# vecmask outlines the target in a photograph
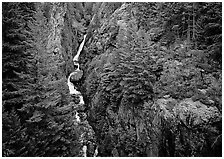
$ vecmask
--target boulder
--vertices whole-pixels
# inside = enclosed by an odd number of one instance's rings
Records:
[[[78,81],[82,78],[83,74],[83,71],[81,70],[75,70],[77,71],[73,72],[70,78],[70,82],[74,83]]]

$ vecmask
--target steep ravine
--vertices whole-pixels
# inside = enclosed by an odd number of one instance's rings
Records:
[[[85,102],[82,95],[80,88],[80,80],[82,80],[83,72],[80,68],[79,59],[80,54],[82,51],[85,41],[86,35],[81,34],[79,30],[74,29],[72,23],[72,18],[70,12],[72,8],[71,3],[52,3],[52,6],[50,22],[52,27],[52,34],[49,36],[48,45],[49,52],[62,57],[64,61],[59,68],[67,79],[67,88],[69,93],[71,97],[70,105],[72,106],[74,114],[74,124],[79,127],[80,130],[79,141],[81,145],[79,152],[80,156],[92,156],[97,155],[96,145],[95,144],[94,133],[91,127],[86,119],[86,115],[84,111],[85,109]],[[77,36],[78,32],[82,37],[83,41],[79,43]],[[75,32],[72,31],[75,30]]]

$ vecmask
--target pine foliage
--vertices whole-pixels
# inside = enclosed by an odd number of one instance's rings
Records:
[[[31,157],[42,156],[77,156],[78,154],[79,145],[78,136],[80,136],[75,120],[73,112],[73,105],[69,101],[65,79],[60,79],[60,74],[57,73],[58,66],[53,65],[52,61],[57,59],[46,51],[47,41],[50,30],[48,29],[47,20],[43,13],[44,13],[43,5],[37,3],[3,3],[3,15],[4,21],[3,26],[6,32],[3,39],[3,76],[3,149],[3,156],[27,156]],[[33,5],[32,16],[26,13],[24,18],[23,15],[27,8],[30,8],[31,4]],[[11,11],[7,15],[7,9]],[[8,43],[10,45],[4,45]]]
[[[159,32],[156,36],[161,38],[161,41],[167,41],[169,46],[179,41],[186,41],[188,49],[202,49],[207,50],[207,54],[209,58],[220,63],[222,48],[221,49],[222,29],[222,22],[221,18],[222,14],[222,4],[217,2],[213,3],[198,2],[188,3],[169,2],[167,3],[160,3],[156,9],[154,13],[160,13],[160,17],[164,20],[162,35],[161,37]]]
[[[122,45],[122,48],[117,50],[115,54],[115,58],[110,61],[111,62],[104,66],[104,71],[101,75],[101,83],[103,88],[106,92],[110,92],[115,99],[119,101],[121,98],[125,98],[122,100],[128,101],[133,104],[137,105],[147,100],[152,99],[153,95],[153,86],[152,84],[155,80],[155,78],[150,67],[149,67],[153,61],[148,55],[148,51],[151,51],[147,44],[146,40],[139,35],[135,33],[137,32],[132,28],[130,23],[126,32],[121,33],[120,38],[122,38],[125,45]]]
[[[30,38],[31,34],[27,26],[26,20],[31,19],[32,13],[31,9],[33,9],[32,4],[27,4],[27,6],[23,3],[3,3],[3,28],[4,32],[3,33],[3,53],[2,57],[3,67],[3,86],[2,84],[3,92],[3,100],[4,106],[6,110],[10,110],[14,108],[21,108],[23,103],[22,94],[20,87],[26,83],[26,81],[24,81],[22,76],[28,76],[27,59],[33,62],[31,53],[29,52],[30,46],[30,42],[32,39]]]

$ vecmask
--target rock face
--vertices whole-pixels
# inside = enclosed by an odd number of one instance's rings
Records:
[[[133,156],[221,156],[221,127],[220,96],[218,98],[210,95],[212,90],[219,89],[219,86],[214,86],[215,79],[209,73],[201,76],[200,69],[196,65],[199,59],[198,54],[192,53],[190,57],[186,55],[190,52],[183,51],[179,54],[180,50],[171,52],[165,47],[158,48],[150,39],[151,35],[156,34],[156,29],[144,29],[142,22],[139,21],[143,4],[126,3],[117,5],[110,3],[104,3],[100,5],[98,15],[98,26],[94,26],[94,31],[85,44],[84,51],[80,56],[81,64],[84,68],[84,82],[82,86],[84,99],[86,103],[87,118],[95,133],[98,147],[99,156],[112,156],[116,157]],[[210,91],[204,98],[198,89],[206,88]],[[201,79],[202,77],[205,83],[195,83]],[[108,9],[109,14],[106,14],[102,11]],[[182,81],[186,84],[180,87]]]

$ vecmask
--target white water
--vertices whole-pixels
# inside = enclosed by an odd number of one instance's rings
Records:
[[[85,144],[83,147],[83,157],[87,157],[87,146]]]
[[[73,62],[77,61],[78,63],[78,59],[83,48],[86,36],[88,35],[86,34],[85,33],[84,38],[82,42],[79,47],[78,51],[76,55],[73,59]]]
[[[74,72],[72,72],[69,76],[67,80],[67,84],[69,88],[70,94],[72,95],[74,94],[79,96],[80,97],[80,101],[79,104],[84,104],[84,102],[83,98],[81,94],[82,93],[76,90],[74,85],[70,80],[71,76],[77,74]],[[86,35],[85,33],[84,38],[81,44],[80,45],[77,53],[73,59],[74,65],[78,67],[77,68],[76,71],[77,71],[81,70],[79,68],[79,64],[78,62],[79,56],[81,52],[84,45],[86,36],[87,34]]]
[[[79,122],[81,121],[79,115],[78,117],[78,113],[77,111],[75,115],[76,118],[76,122],[80,123]]]
[[[70,80],[71,76],[75,75],[76,73],[77,72],[72,72],[69,76],[67,80],[67,84],[69,88],[70,95],[76,94],[75,95],[79,96],[80,102],[79,100],[79,104],[80,104],[84,105],[85,104],[81,92],[77,91],[75,86],[74,85]],[[81,52],[83,48],[85,41],[86,35],[84,35],[84,38],[81,44],[80,45],[77,53],[73,59],[73,62],[76,67],[77,65],[77,69],[74,71],[80,71],[79,66],[78,60]],[[87,157],[87,147],[85,144],[82,149],[83,153],[83,157]],[[76,117],[76,122],[79,123],[81,122],[79,121],[81,121],[77,111],[76,110],[75,119]],[[81,137],[82,139],[82,134]],[[83,138],[82,141],[83,143]]]
[[[98,145],[95,150],[93,158],[94,156],[95,158],[98,154]]]

